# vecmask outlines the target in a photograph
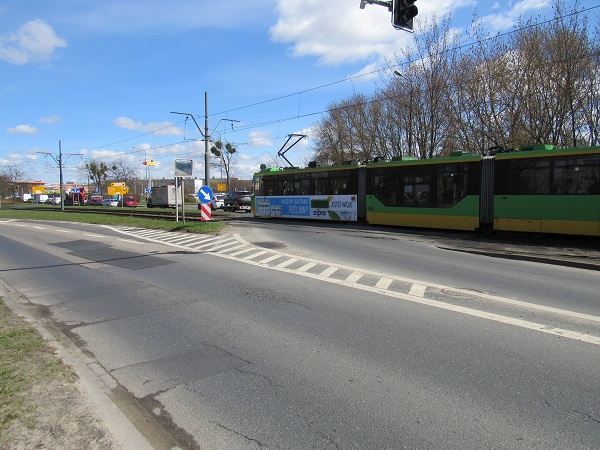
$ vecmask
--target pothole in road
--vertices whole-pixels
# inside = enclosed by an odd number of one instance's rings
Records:
[[[472,289],[464,288],[445,288],[441,290],[445,294],[457,297],[474,297],[479,296],[485,294],[481,291]]]

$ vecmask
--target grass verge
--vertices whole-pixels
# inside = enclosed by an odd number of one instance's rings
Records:
[[[65,364],[55,352],[53,347],[45,342],[34,326],[10,310],[0,297],[0,448],[5,449],[25,450],[38,448],[71,450],[90,449],[112,449],[121,448],[100,420],[79,388],[78,376],[74,370]]]
[[[59,373],[68,374],[67,379],[75,381],[70,371],[46,344],[38,332],[22,319],[14,314],[0,298],[0,440],[14,420],[31,429],[36,427],[35,415],[37,406],[28,399],[26,394],[34,386]]]
[[[87,223],[118,226],[126,226],[173,231],[206,234],[211,234],[220,231],[227,226],[224,222],[211,221],[207,222],[201,222],[195,221],[186,223],[126,216],[113,216],[106,214],[101,214],[54,211],[44,211],[21,209],[0,209],[0,218],[9,219],[60,221]]]

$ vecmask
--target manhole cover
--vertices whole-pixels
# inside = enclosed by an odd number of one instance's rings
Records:
[[[445,288],[441,290],[445,294],[458,297],[473,297],[478,296],[483,294],[483,292],[477,290],[464,288]]]

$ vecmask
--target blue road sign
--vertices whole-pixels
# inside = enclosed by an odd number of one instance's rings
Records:
[[[206,204],[211,203],[210,202],[213,197],[213,192],[211,188],[207,186],[202,186],[198,191],[197,195],[198,195],[199,202],[203,204]]]

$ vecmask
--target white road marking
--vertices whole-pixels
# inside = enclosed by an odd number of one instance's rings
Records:
[[[317,263],[313,262],[309,262],[298,269],[296,269],[300,272],[304,272],[307,271],[313,267],[317,265]]]
[[[425,292],[427,288],[427,285],[413,284],[410,289],[409,294],[417,297],[424,297]]]
[[[252,248],[248,248],[246,247],[241,250],[228,254],[231,256],[237,256],[254,251],[254,249]]]
[[[376,284],[375,288],[387,290],[392,282],[394,280],[393,279],[386,277],[382,277]]]
[[[266,253],[269,253],[265,250],[261,250],[263,251],[259,251],[245,257],[245,259],[253,259],[258,257]]]
[[[277,265],[277,267],[282,268],[284,268],[298,261],[298,259],[294,258],[289,258],[289,259]]]
[[[354,271],[346,278],[346,282],[351,283],[356,283],[364,274],[363,272],[355,271]]]
[[[277,254],[276,254],[259,261],[257,261],[261,264],[266,264],[281,257],[283,255]]]
[[[442,289],[450,287],[433,283],[425,284],[421,281],[399,277],[392,277],[386,274],[361,270],[349,266],[339,265],[333,266],[326,262],[303,257],[299,259],[283,253],[272,251],[272,256],[254,262],[253,258],[260,255],[242,258],[234,255],[247,253],[241,250],[231,255],[231,248],[221,249],[236,245],[240,245],[255,249],[256,247],[246,241],[235,233],[234,237],[218,243],[219,251],[211,253],[216,256],[287,273],[336,284],[390,297],[489,320],[495,322],[507,324],[535,331],[585,342],[600,346],[600,337],[578,332],[478,310],[424,298],[427,287]],[[520,301],[481,293],[478,298],[561,315],[568,317],[600,322],[600,317]],[[398,281],[406,285],[410,284],[411,288],[408,294],[394,291],[388,289],[393,281]],[[359,279],[366,274],[380,278],[374,287],[358,283]],[[339,269],[345,269],[353,272],[344,280],[329,277]],[[328,265],[327,269],[318,274],[307,271],[318,264]],[[306,261],[299,269],[289,269],[288,266],[299,261]],[[272,266],[266,264],[284,256],[285,261]],[[179,245],[157,240],[156,242],[183,247]],[[127,233],[119,229],[112,228],[119,232]]]
[[[319,274],[320,277],[328,278],[329,277],[338,270],[338,267],[332,266],[331,266],[324,270],[320,273]]]

